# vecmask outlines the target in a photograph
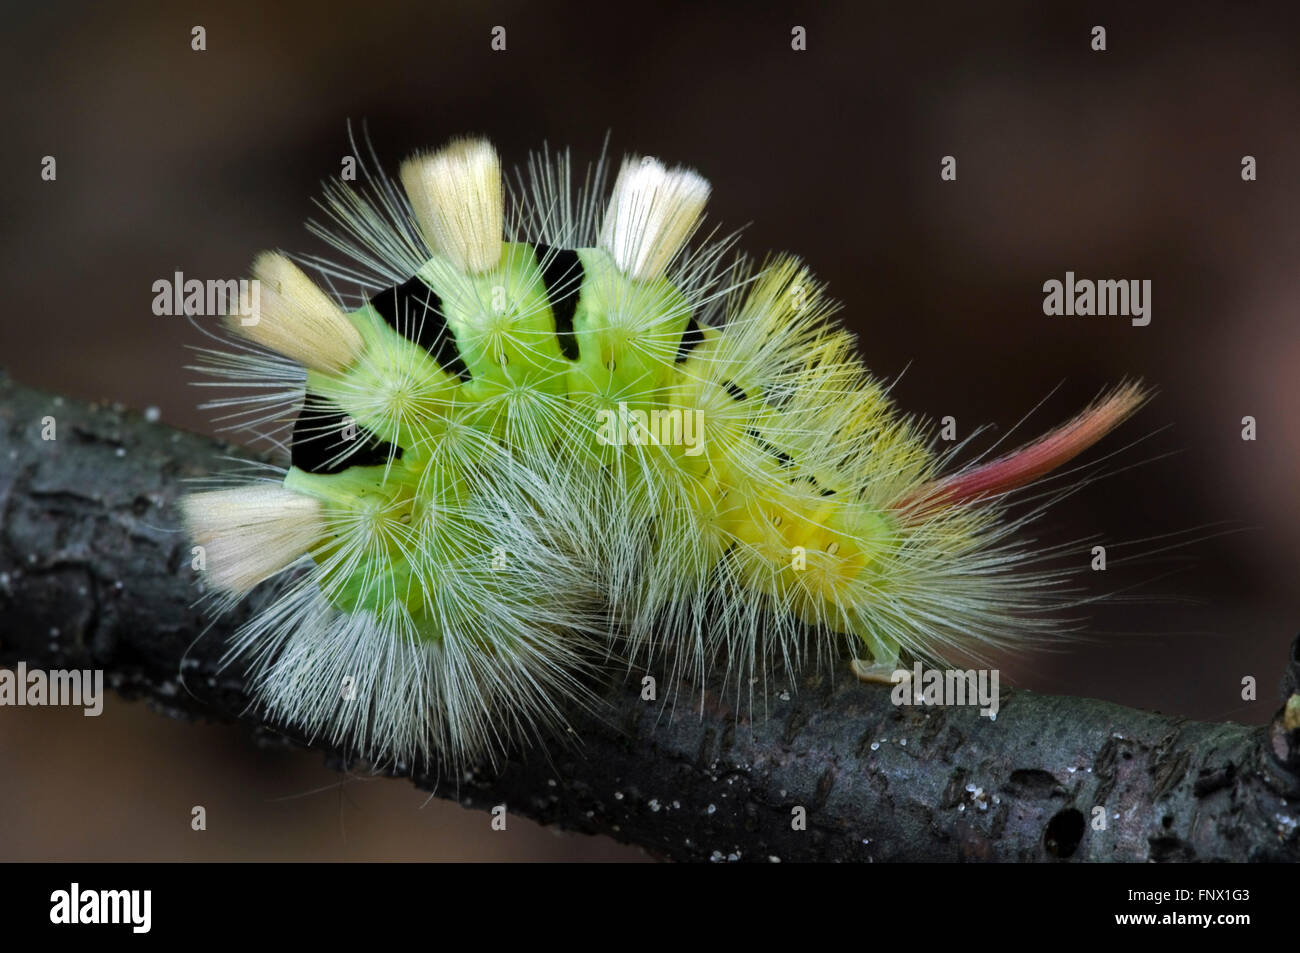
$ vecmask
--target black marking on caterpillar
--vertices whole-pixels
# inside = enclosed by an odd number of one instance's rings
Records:
[[[760,432],[753,428],[747,428],[747,433],[763,450],[776,459],[782,468],[787,468],[793,466],[793,459],[786,453],[766,440]]]
[[[806,480],[811,486],[819,491],[820,495],[824,497],[834,495],[836,490],[821,486],[814,474],[808,473],[796,479],[795,483],[801,480]]]
[[[688,358],[691,351],[703,341],[703,331],[693,314],[689,320],[687,326],[683,332],[675,360],[676,363],[684,363]]]
[[[532,246],[538,262],[542,267],[542,279],[554,318],[558,343],[561,351],[566,358],[577,361],[579,355],[579,348],[573,329],[573,324],[579,293],[585,274],[582,263],[576,252],[570,249],[556,249],[545,244],[538,243]]]
[[[421,347],[432,356],[445,371],[464,380],[469,380],[471,375],[461,356],[454,335],[448,327],[438,295],[418,275],[397,286],[379,292],[368,302],[397,333]]]
[[[319,399],[309,396],[294,425],[291,449],[291,465],[310,474],[334,474],[354,466],[368,466],[385,465],[391,459],[402,459],[402,449],[380,439],[370,431],[352,422],[340,411],[324,411],[312,409],[313,403],[319,404]],[[347,441],[342,435],[349,426],[356,429],[356,438]],[[349,451],[340,449],[348,444],[355,444],[356,449]]]

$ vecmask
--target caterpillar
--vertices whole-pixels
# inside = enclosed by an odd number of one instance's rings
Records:
[[[274,594],[237,632],[227,658],[247,664],[252,695],[268,715],[371,758],[398,764],[496,762],[514,745],[557,735],[572,705],[592,704],[591,676],[616,664],[657,665],[677,679],[700,682],[719,667],[736,687],[848,653],[868,678],[892,671],[902,656],[939,661],[1025,647],[1043,613],[1061,604],[1062,576],[1040,566],[1042,551],[1018,539],[1026,518],[1008,515],[1007,496],[1081,454],[1131,414],[1148,396],[1141,384],[1123,383],[1050,434],[990,461],[958,467],[924,426],[895,407],[886,386],[869,374],[824,287],[797,257],[779,254],[756,263],[733,252],[738,236],[700,232],[711,186],[698,172],[650,157],[628,156],[612,179],[604,157],[579,180],[567,153],[535,155],[509,182],[494,147],[484,139],[461,139],[404,161],[396,181],[364,165],[360,184],[329,182],[314,231],[337,253],[334,260],[263,252],[251,268],[261,290],[257,314],[227,316],[221,347],[203,347],[199,370],[239,393],[213,402],[227,426],[247,427],[287,453],[289,465],[186,496],[180,507],[187,532],[206,552],[206,583],[223,609],[268,581]]]

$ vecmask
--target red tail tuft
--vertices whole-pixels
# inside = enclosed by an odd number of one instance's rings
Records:
[[[1121,386],[1070,421],[1021,448],[989,462],[930,483],[896,504],[895,509],[915,517],[940,506],[960,505],[995,496],[1026,485],[1066,463],[1096,443],[1133,413],[1149,396],[1139,383]]]

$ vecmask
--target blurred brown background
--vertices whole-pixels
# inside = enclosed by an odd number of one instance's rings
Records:
[[[639,151],[695,166],[714,182],[713,218],[746,229],[745,250],[789,249],[805,256],[842,302],[871,368],[892,380],[901,406],[933,418],[955,415],[962,434],[991,423],[981,450],[1050,393],[1023,437],[1071,414],[1109,382],[1140,375],[1160,394],[1106,449],[1146,437],[1110,463],[1128,469],[1074,495],[1035,534],[1051,541],[1097,536],[1111,547],[1112,568],[1094,585],[1123,597],[1089,612],[1092,641],[1062,654],[1005,660],[1003,677],[1037,690],[1090,695],[1205,719],[1264,722],[1276,707],[1277,676],[1300,613],[1294,584],[1300,546],[1299,333],[1300,17],[1294,4],[979,4],[703,6],[292,2],[49,3],[8,9],[0,68],[6,96],[0,361],[22,382],[73,395],[160,408],[165,423],[210,431],[183,365],[195,334],[182,320],[153,316],[151,283],[167,276],[240,277],[257,250],[325,251],[303,228],[321,180],[339,172],[347,120],[365,120],[391,172],[406,153],[470,131],[490,135],[511,163],[546,141],[594,159],[609,129],[613,152]],[[314,755],[257,752],[237,729],[179,724],[111,696],[101,719],[61,710],[0,709],[0,859],[637,859],[640,852],[604,840],[552,834],[515,819],[506,833],[490,833],[487,819],[394,782],[339,778]],[[1069,270],[1081,277],[1151,279],[1153,323],[1136,329],[1124,318],[1045,318],[1041,284]],[[1202,539],[1152,559],[1113,562],[1159,543],[1120,545],[1169,533]],[[190,805],[208,807],[208,832],[189,831]],[[1260,701],[1241,702],[1244,675],[1260,679]],[[940,182],[941,156],[957,157],[958,181]],[[1108,52],[1089,49],[1092,25],[1108,28]],[[1240,180],[1242,155],[1258,158],[1259,181]],[[1258,418],[1258,442],[1240,440],[1240,419]],[[43,155],[57,157],[57,182],[40,181]],[[792,26],[807,27],[808,51],[790,50]],[[207,28],[207,52],[190,50],[192,26]],[[494,25],[507,27],[507,52],[489,49]]]

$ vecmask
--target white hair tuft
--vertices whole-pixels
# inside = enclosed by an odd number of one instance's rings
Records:
[[[450,261],[460,270],[474,274],[486,272],[495,267],[501,259],[504,203],[500,162],[494,147],[487,140],[456,140],[435,153],[412,157],[401,165],[400,177],[423,235],[432,250]]]

